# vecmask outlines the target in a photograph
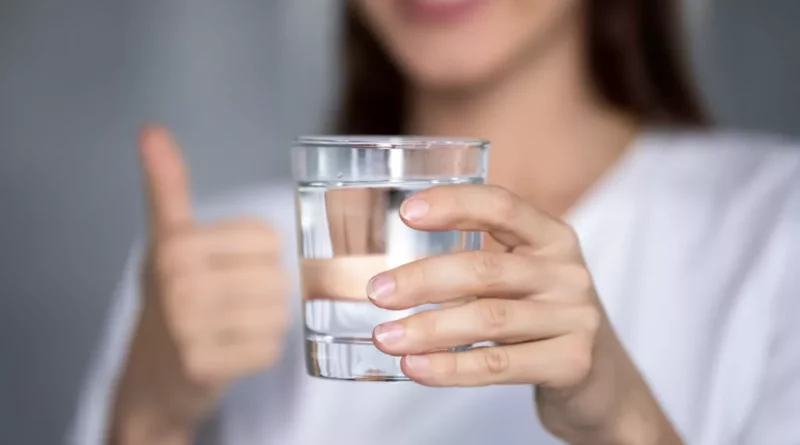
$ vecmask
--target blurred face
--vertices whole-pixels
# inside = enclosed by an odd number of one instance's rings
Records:
[[[565,37],[566,33],[577,32],[581,0],[353,0],[367,22],[398,64],[415,84],[438,89],[467,88],[488,81],[539,53]]]

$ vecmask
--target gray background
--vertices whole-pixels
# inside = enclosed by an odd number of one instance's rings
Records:
[[[59,444],[70,417],[81,379],[130,243],[143,226],[134,135],[140,124],[152,120],[164,121],[175,130],[186,149],[198,195],[206,195],[285,175],[291,135],[316,131],[329,108],[331,90],[329,37],[339,3],[328,0],[225,0],[69,0],[0,0],[0,305],[0,444]],[[693,54],[699,78],[719,120],[730,126],[800,135],[800,28],[794,26],[800,16],[800,3],[795,0],[721,0],[714,4],[692,6],[706,14],[691,17]]]

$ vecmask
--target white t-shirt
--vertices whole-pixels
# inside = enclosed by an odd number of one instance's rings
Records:
[[[689,444],[800,445],[800,149],[778,141],[722,134],[651,132],[641,136],[625,156],[567,217],[580,236],[585,256],[610,319],[670,419]],[[295,308],[295,328],[287,339],[286,358],[274,368],[235,384],[222,402],[213,430],[202,442],[236,445],[397,445],[404,444],[517,445],[560,443],[543,430],[535,413],[531,386],[508,386],[467,389],[428,389],[412,383],[383,384],[328,381],[307,377],[303,363],[299,298]],[[135,252],[112,306],[108,327],[92,367],[69,440],[76,445],[98,445],[103,442],[115,379],[119,375],[139,306],[137,275],[138,256]],[[268,219],[290,238],[294,238],[294,203],[290,184],[241,193],[208,208],[207,218],[254,214]],[[294,266],[297,255],[288,241],[287,262]]]

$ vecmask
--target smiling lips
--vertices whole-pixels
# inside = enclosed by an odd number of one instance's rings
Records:
[[[489,0],[396,0],[411,19],[428,22],[449,22],[463,18],[481,7]]]

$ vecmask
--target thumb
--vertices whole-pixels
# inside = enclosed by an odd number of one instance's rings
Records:
[[[155,234],[164,232],[192,223],[193,217],[191,206],[190,187],[186,167],[179,148],[169,132],[161,126],[151,125],[144,128],[141,133],[140,140],[140,150],[142,167],[144,172],[148,198],[151,232]]]

